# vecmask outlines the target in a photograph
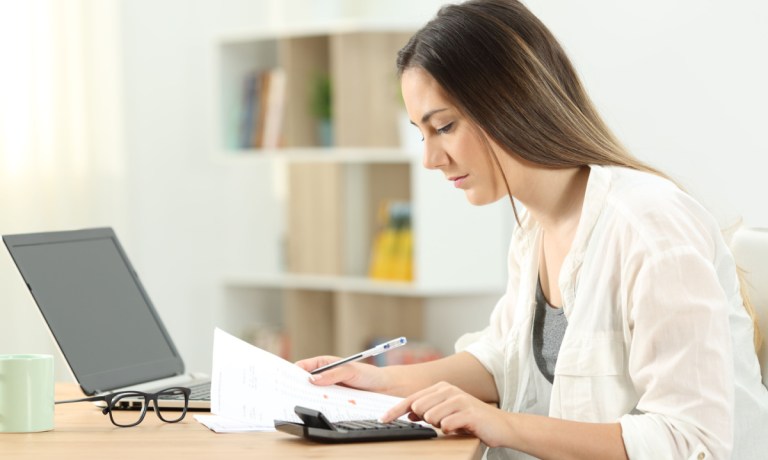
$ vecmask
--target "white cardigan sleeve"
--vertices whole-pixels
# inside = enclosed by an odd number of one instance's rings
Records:
[[[629,319],[632,336],[628,365],[629,374],[639,397],[636,411],[620,418],[625,446],[630,459],[692,458],[699,459],[730,458],[733,439],[733,412],[734,384],[731,340],[729,322],[729,303],[713,263],[713,245],[701,234],[697,237],[678,232],[679,228],[670,230],[663,243],[652,242],[653,250],[634,261],[635,276],[628,276],[626,290],[629,303]]]

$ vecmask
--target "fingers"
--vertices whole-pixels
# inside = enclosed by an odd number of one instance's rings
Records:
[[[309,379],[311,383],[320,386],[327,386],[337,384],[349,385],[359,378],[360,368],[356,363],[349,363],[318,373],[310,375]],[[333,356],[320,356],[298,361],[295,364],[308,372],[311,372],[319,368],[338,361],[340,358]],[[350,386],[356,387],[354,384]]]
[[[388,423],[406,414],[409,414],[409,418],[414,421],[420,420],[416,414],[411,411],[411,405],[414,399],[426,390],[421,391],[404,399],[388,410],[385,414],[380,417],[380,421],[383,423]],[[411,417],[412,413],[416,418]]]
[[[474,418],[472,407],[474,403],[480,403],[476,399],[454,386],[441,382],[406,398],[394,406],[381,417],[381,421],[386,423],[396,419],[407,413],[410,421],[424,421],[442,430],[445,434],[467,432],[467,428],[474,425],[468,421]]]
[[[472,430],[467,428],[467,422],[461,413],[453,413],[440,419],[439,423],[439,427],[444,434],[449,435],[453,434],[462,435],[472,434]]]
[[[339,358],[334,356],[317,356],[311,358],[305,359],[295,362],[295,364],[303,369],[308,372],[310,372],[318,368],[339,360]]]
[[[504,439],[508,439],[510,435],[503,411],[476,398],[456,387],[443,382],[431,386],[404,399],[394,406],[381,417],[381,422],[390,422],[406,413],[411,421],[422,420],[438,428],[445,434],[467,434],[476,436],[489,446],[497,446],[502,445]]]
[[[442,429],[445,418],[460,409],[455,397],[456,389],[452,387],[448,388],[438,388],[433,392],[420,398],[412,403],[411,408],[412,412],[426,422],[438,428]]]
[[[440,417],[435,419],[437,424],[425,417],[426,413],[436,407],[450,397],[450,394],[461,391],[456,388],[444,382],[440,382],[430,387],[415,393],[404,399],[390,409],[381,417],[381,421],[385,423],[392,421],[408,413],[411,420],[423,420],[434,425],[439,427],[439,423]]]
[[[319,373],[310,375],[310,381],[316,385],[325,386],[335,384],[345,384],[353,381],[358,376],[358,368],[353,364],[346,364]]]

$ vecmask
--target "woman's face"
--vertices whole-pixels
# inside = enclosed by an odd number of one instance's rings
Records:
[[[464,190],[469,202],[475,205],[489,204],[507,195],[507,190],[502,177],[488,149],[489,144],[495,155],[502,150],[489,138],[486,145],[482,131],[456,108],[447,97],[441,87],[429,73],[419,68],[410,68],[403,72],[401,80],[402,93],[410,120],[421,132],[424,144],[423,163],[426,168],[440,170],[454,187]],[[502,153],[499,158],[510,157]]]

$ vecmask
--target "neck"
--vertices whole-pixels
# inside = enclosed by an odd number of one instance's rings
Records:
[[[579,168],[557,169],[538,169],[528,193],[527,199],[520,199],[534,218],[547,233],[569,233],[575,230],[580,218],[590,169],[586,167]]]

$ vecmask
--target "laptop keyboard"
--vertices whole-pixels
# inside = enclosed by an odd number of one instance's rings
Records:
[[[205,382],[207,383],[200,384],[190,387],[192,391],[191,396],[190,394],[190,399],[197,400],[210,400],[211,392],[210,394],[211,386],[210,382]]]
[[[210,382],[206,382],[199,384],[188,387],[192,390],[191,391],[190,400],[210,400]]]
[[[201,400],[205,401],[210,400],[210,382],[203,382],[203,383],[187,386],[191,389],[190,400]],[[183,395],[175,395],[173,396],[166,399],[183,399]]]

